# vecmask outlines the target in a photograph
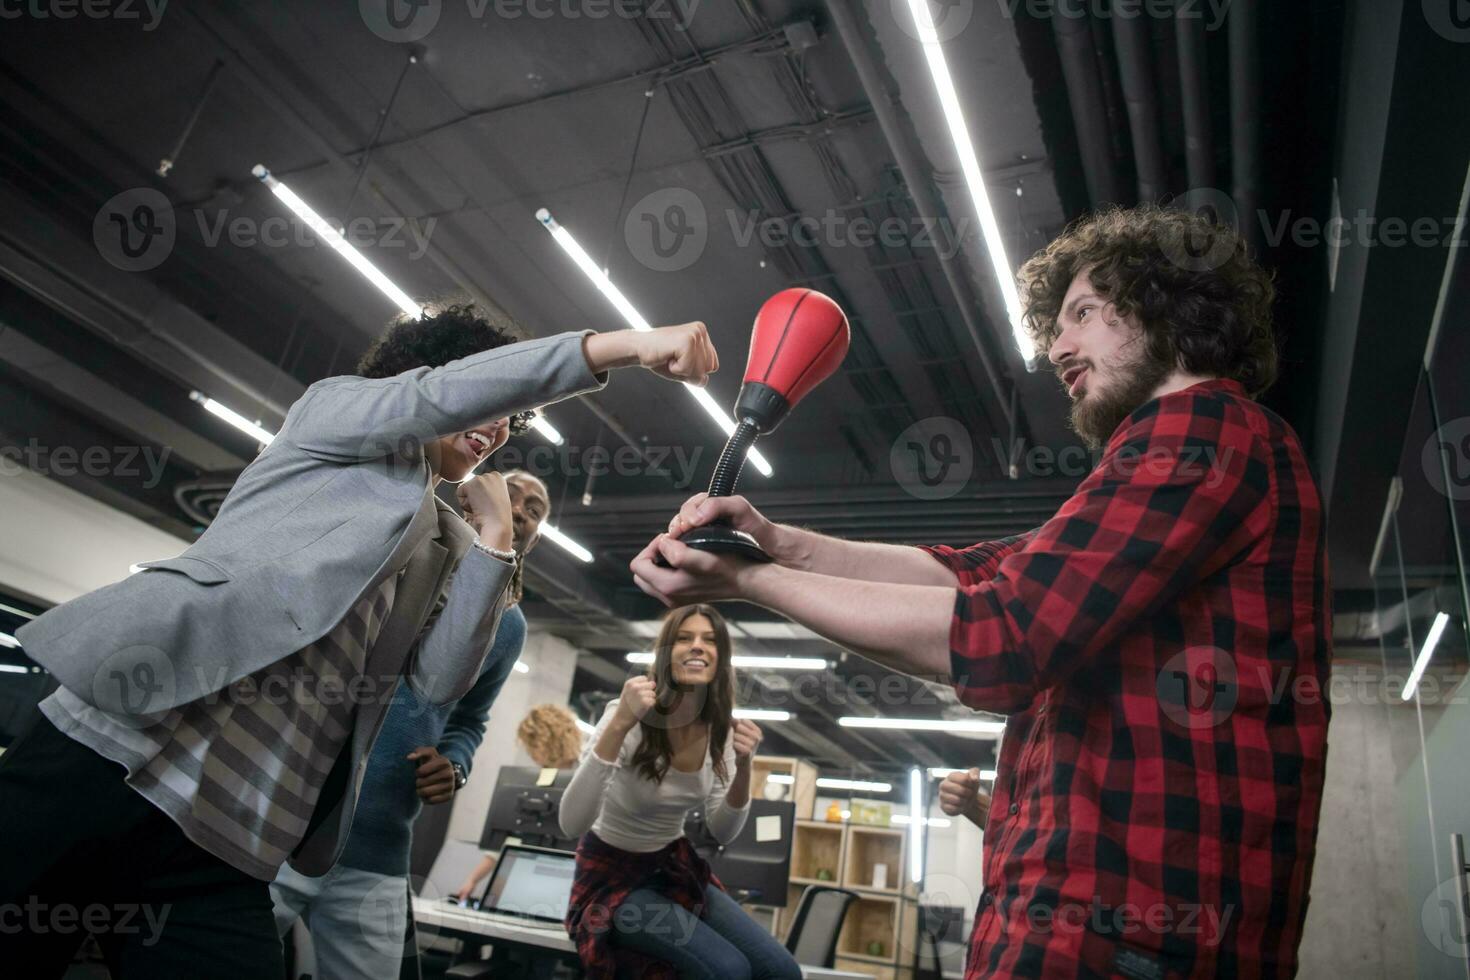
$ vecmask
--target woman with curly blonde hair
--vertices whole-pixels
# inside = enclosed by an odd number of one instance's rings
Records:
[[[547,703],[535,706],[527,714],[517,729],[517,740],[537,764],[545,768],[569,768],[575,766],[581,754],[583,736],[576,723],[576,718],[568,708]]]
[[[567,707],[546,703],[532,707],[518,726],[516,736],[518,742],[539,767],[559,769],[575,767],[580,757],[583,739],[576,717]],[[486,853],[455,895],[462,901],[467,901],[495,866],[496,855]]]

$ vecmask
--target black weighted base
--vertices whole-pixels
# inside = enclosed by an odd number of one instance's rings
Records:
[[[771,562],[771,558],[756,542],[751,535],[724,525],[713,524],[692,529],[686,532],[678,539],[690,547],[709,552],[734,554],[752,561]]]

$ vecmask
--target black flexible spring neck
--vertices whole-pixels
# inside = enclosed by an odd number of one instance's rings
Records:
[[[708,492],[711,497],[732,496],[746,459],[746,453],[759,434],[755,426],[746,421],[740,421],[728,440],[715,469]]]

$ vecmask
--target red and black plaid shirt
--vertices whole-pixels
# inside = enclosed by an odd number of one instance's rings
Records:
[[[576,854],[574,878],[565,925],[570,937],[575,941],[586,980],[612,980],[616,977],[635,977],[641,980],[674,980],[676,974],[670,964],[611,942],[616,911],[631,892],[642,887],[650,887],[702,919],[706,886],[711,885],[723,891],[724,886],[685,836],[656,851],[643,853],[628,852],[607,843],[589,831],[581,838]]]
[[[1211,380],[1154,400],[1135,411],[1114,433],[1099,464],[1052,519],[1028,534],[962,549],[930,548],[961,580],[950,639],[954,686],[961,701],[972,708],[1009,714],[985,837],[984,884],[969,953],[966,978],[1115,976],[1144,980],[1199,976],[1292,977],[1307,903],[1323,782],[1329,709],[1325,693],[1330,662],[1330,597],[1321,501],[1294,431],[1229,380]]]

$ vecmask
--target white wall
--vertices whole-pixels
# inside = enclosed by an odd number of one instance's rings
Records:
[[[516,730],[529,708],[544,703],[567,705],[579,650],[560,638],[538,631],[532,623],[521,659],[531,667],[530,673],[512,672],[491,709],[483,741],[475,754],[469,782],[455,796],[445,846],[429,875],[429,884],[445,895],[457,889],[479,856],[477,846],[501,766],[530,766],[536,764],[516,741]]]
[[[14,463],[0,468],[0,539],[6,542],[0,553],[0,585],[57,604],[124,578],[133,563],[178,554],[191,543],[166,533],[50,479],[18,468]]]
[[[930,817],[950,820],[950,827],[929,827],[926,848],[925,875],[922,898],[928,904],[965,908],[966,934],[983,889],[983,832],[964,817],[946,817],[935,804],[930,807]],[[938,785],[931,782],[931,788]]]
[[[1299,955],[1301,977],[1377,978],[1387,980],[1414,975],[1414,947],[1420,902],[1407,894],[1396,783],[1404,762],[1396,757],[1394,745],[1410,734],[1417,739],[1417,723],[1412,709],[1371,699],[1334,697],[1329,729],[1327,762],[1310,898]]]

